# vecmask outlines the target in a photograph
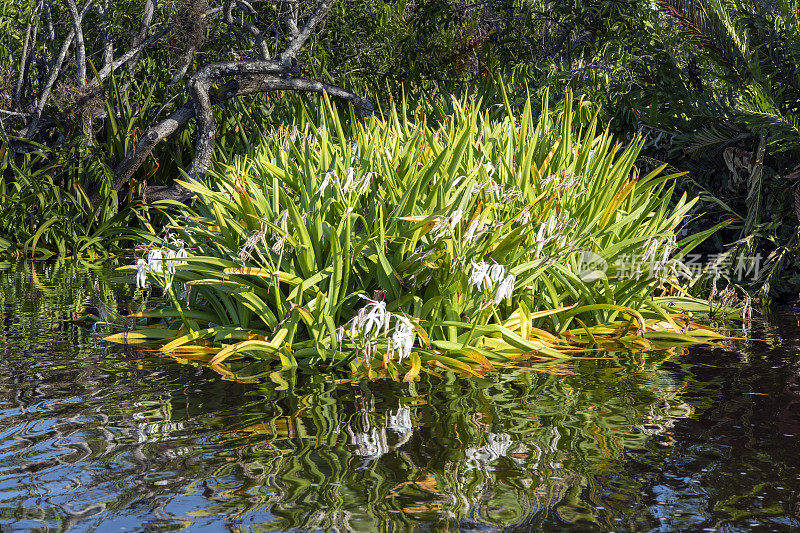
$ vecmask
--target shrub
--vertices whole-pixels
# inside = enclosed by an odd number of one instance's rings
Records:
[[[678,307],[704,307],[687,297],[654,297],[677,281],[676,260],[707,235],[701,233],[676,244],[674,233],[695,201],[672,196],[671,178],[656,171],[640,177],[634,164],[642,141],[622,147],[592,119],[581,120],[570,95],[552,113],[546,95],[539,118],[533,118],[529,100],[518,118],[506,102],[506,116],[492,119],[475,101],[454,102],[456,112],[436,127],[389,109],[385,119],[342,120],[327,101],[313,121],[307,109],[299,130],[269,138],[252,157],[240,159],[205,183],[184,182],[197,196],[195,210],[183,209],[187,221],[172,228],[168,250],[150,252],[152,262],[140,261],[140,271],[165,288],[166,305],[137,315],[167,322],[114,338],[171,338],[162,351],[209,361],[213,365],[244,354],[293,366],[359,371],[409,380],[438,366],[473,375],[530,356],[565,357],[598,344],[648,348],[652,340],[690,342],[715,336],[713,332],[672,316]],[[631,276],[618,270],[621,258],[643,253],[662,267]],[[173,254],[185,243],[192,254],[179,265]]]

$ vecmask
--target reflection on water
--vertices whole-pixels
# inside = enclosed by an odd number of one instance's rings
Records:
[[[275,375],[261,383],[233,383],[208,370],[101,343],[92,331],[65,321],[103,312],[112,317],[124,311],[131,294],[105,280],[106,276],[71,266],[0,264],[0,423],[0,525],[11,530],[334,530],[341,531],[549,529],[670,531],[728,527],[731,531],[757,526],[780,530],[798,528],[800,462],[793,451],[800,432],[800,366],[796,366],[799,337],[795,323],[766,328],[768,343],[697,349],[685,354],[627,355],[505,371],[470,380],[451,378],[407,384],[384,382],[341,384],[323,376]]]

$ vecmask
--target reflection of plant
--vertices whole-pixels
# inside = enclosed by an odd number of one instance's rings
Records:
[[[574,511],[598,504],[585,490],[624,462],[629,451],[647,449],[649,458],[657,463],[670,448],[649,445],[650,436],[636,430],[655,416],[665,421],[688,415],[666,407],[684,402],[681,382],[659,365],[669,354],[653,353],[640,362],[637,356],[594,354],[605,359],[536,363],[470,380],[423,379],[406,385],[387,381],[339,383],[329,377],[288,372],[267,374],[264,382],[245,385],[224,382],[211,373],[183,372],[168,360],[140,355],[130,361],[114,346],[98,350],[77,327],[42,334],[59,308],[86,312],[98,289],[113,310],[115,300],[104,277],[72,275],[66,266],[39,265],[35,272],[6,264],[0,275],[2,309],[16,309],[4,347],[7,360],[33,362],[19,381],[20,368],[8,364],[3,373],[4,392],[24,390],[16,400],[41,405],[43,391],[52,399],[71,400],[51,404],[53,411],[23,413],[21,423],[31,424],[30,416],[59,417],[55,429],[69,433],[72,445],[85,441],[85,453],[64,455],[54,469],[80,468],[82,483],[91,486],[91,497],[104,500],[109,515],[117,516],[154,500],[159,507],[159,528],[176,523],[197,526],[206,519],[240,519],[274,529],[306,529],[375,530],[388,523],[402,529],[472,521],[488,529],[511,526],[525,520],[536,523],[554,516],[567,521]],[[61,481],[37,471],[32,485],[42,494]],[[613,496],[634,498],[639,491],[634,487]],[[716,391],[710,389],[701,401],[711,401]],[[47,355],[30,356],[46,346]],[[29,438],[51,439],[50,432]],[[603,521],[604,511],[588,518]]]
[[[625,457],[625,451],[645,448],[649,436],[636,430],[654,415],[671,421],[676,415],[663,404],[667,398],[681,398],[669,375],[652,362],[648,373],[634,373],[600,362],[580,362],[574,374],[566,376],[518,369],[483,381],[459,380],[446,387],[423,380],[412,387],[377,383],[370,386],[372,401],[365,405],[357,388],[343,388],[319,380],[293,381],[293,394],[277,397],[273,386],[259,387],[264,398],[233,410],[218,426],[228,433],[251,434],[253,438],[236,437],[242,446],[233,451],[240,468],[219,470],[214,475],[240,476],[241,486],[231,483],[216,503],[197,514],[210,515],[236,510],[239,495],[265,482],[270,488],[256,506],[248,504],[245,512],[255,515],[262,506],[278,519],[271,527],[369,529],[388,520],[413,528],[445,519],[472,520],[489,527],[509,526],[524,519],[539,520],[553,512],[563,512],[566,520],[572,507],[580,507],[580,490]],[[274,406],[272,414],[260,415],[265,401]],[[270,443],[254,449],[247,442]],[[398,408],[394,396],[406,397]],[[243,477],[244,472],[258,473],[255,477]]]
[[[39,331],[58,330],[69,334],[72,340],[77,331],[66,326],[71,322],[88,327],[114,321],[127,312],[118,308],[114,290],[108,281],[96,281],[96,273],[102,268],[86,263],[71,263],[63,262],[49,263],[0,261],[0,309],[21,306],[24,310],[23,318],[17,326],[23,335],[35,338]]]

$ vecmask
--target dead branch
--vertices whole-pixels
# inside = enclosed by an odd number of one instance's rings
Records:
[[[311,92],[320,94],[326,92],[331,96],[351,103],[371,113],[374,108],[371,102],[344,89],[317,81],[296,77],[268,76],[252,76],[230,81],[210,95],[211,105],[215,106],[231,99],[259,93],[282,90],[291,90]],[[132,176],[159,143],[186,125],[195,115],[194,102],[189,102],[179,108],[162,121],[147,130],[137,143],[115,170],[115,189],[119,190],[128,183]],[[187,198],[171,192],[167,196],[158,196],[167,189],[154,189],[147,192],[150,200],[169,198],[183,201]],[[176,186],[172,191],[179,190]]]
[[[312,33],[317,24],[325,18],[337,0],[320,0],[315,11],[306,22],[303,27],[291,40],[280,56],[281,63],[288,64],[294,59],[299,51],[304,45]]]
[[[270,55],[267,43],[261,30],[254,24],[244,18],[243,10],[247,10],[250,15],[256,13],[252,5],[243,0],[235,1],[242,11],[240,15],[239,19],[234,19],[232,11],[234,0],[225,0],[223,11],[223,17],[226,23],[233,26],[237,26],[246,29],[253,37],[259,52],[259,57],[262,61],[270,59]]]

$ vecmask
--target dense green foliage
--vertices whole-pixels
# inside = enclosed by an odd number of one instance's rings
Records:
[[[171,327],[140,328],[136,336],[171,339],[162,351],[209,355],[212,366],[241,353],[279,362],[284,366],[378,368],[397,378],[402,370],[410,381],[424,368],[441,366],[471,374],[532,356],[562,357],[601,344],[647,348],[649,340],[690,343],[717,336],[669,314],[679,309],[708,310],[708,303],[674,296],[655,298],[686,275],[678,260],[707,235],[701,233],[676,243],[676,230],[695,201],[673,197],[673,176],[660,175],[660,168],[642,177],[633,167],[642,141],[621,148],[607,131],[599,132],[591,109],[579,103],[575,114],[570,96],[555,113],[544,112],[533,120],[529,101],[519,117],[507,102],[504,114],[494,119],[471,101],[456,102],[453,117],[432,128],[421,113],[414,122],[390,109],[386,120],[342,121],[328,104],[316,113],[305,110],[296,133],[275,134],[250,157],[238,161],[206,183],[186,183],[199,197],[194,211],[184,210],[163,249],[149,251],[149,264],[139,259],[138,276],[149,276],[168,296],[166,304],[138,315],[155,319],[173,318]],[[185,245],[192,254],[180,262],[171,254]],[[201,339],[210,339],[212,345],[186,346]],[[121,333],[113,339],[132,341],[132,333]]]
[[[447,115],[447,100],[436,95],[480,94],[490,106],[500,101],[501,85],[514,105],[545,86],[558,96],[566,87],[603,107],[599,116],[621,140],[645,134],[637,166],[650,169],[668,163],[671,172],[690,171],[676,182],[678,188],[702,199],[693,213],[705,213],[690,227],[701,232],[730,217],[735,222],[716,236],[706,252],[765,256],[766,266],[753,284],[763,298],[792,296],[800,287],[796,273],[797,230],[797,168],[799,159],[800,43],[798,6],[793,0],[708,0],[601,2],[578,0],[567,2],[500,0],[472,3],[449,0],[419,0],[398,2],[339,2],[298,58],[301,73],[347,88],[385,106],[405,93],[410,108],[423,107],[432,123]],[[76,67],[70,61],[46,110],[56,118],[47,135],[65,139],[33,155],[10,157],[4,148],[0,154],[0,169],[3,173],[0,209],[15,214],[0,230],[0,247],[8,254],[31,254],[38,229],[37,252],[85,255],[123,251],[126,234],[114,228],[161,224],[152,209],[142,216],[139,200],[148,185],[167,184],[187,169],[193,150],[193,129],[183,129],[158,146],[128,185],[118,192],[109,187],[112,169],[129,152],[141,131],[189,100],[184,87],[171,81],[177,62],[188,45],[197,48],[198,62],[256,57],[254,50],[241,49],[243,31],[220,24],[218,12],[194,33],[182,30],[143,55],[134,72],[120,71],[104,84],[103,93],[90,107],[104,110],[85,126],[85,114],[72,112],[75,95],[70,90]],[[279,126],[293,123],[294,106],[280,95],[258,95],[217,106],[217,161],[227,161]],[[25,39],[25,27],[38,5],[32,1],[5,3],[0,31],[0,63],[9,75],[0,99],[6,108],[12,97],[16,62]],[[103,39],[110,35],[118,55],[138,30],[142,4],[130,1],[111,3],[107,16],[86,27],[87,49],[100,50]],[[33,58],[41,66],[52,60],[58,39],[70,29],[65,6],[53,5],[55,39],[40,38]],[[195,3],[176,1],[162,5],[164,23],[183,21]],[[263,5],[248,20],[262,26],[284,14],[286,3]],[[14,116],[4,118],[5,136],[12,130]],[[278,28],[269,38],[277,43],[285,35]],[[97,51],[90,59],[98,68],[103,60]],[[32,94],[41,87],[41,79],[29,88]]]

